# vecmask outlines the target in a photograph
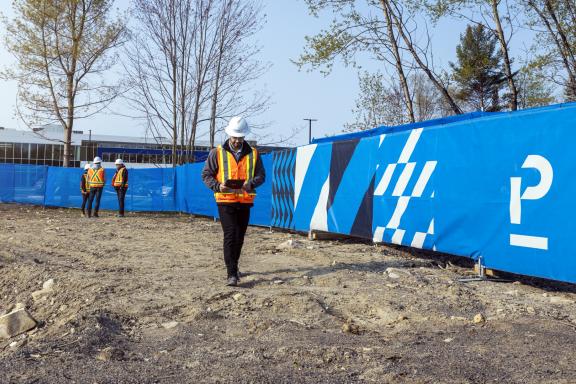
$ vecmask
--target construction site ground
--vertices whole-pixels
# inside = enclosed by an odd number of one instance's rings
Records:
[[[33,330],[0,342],[0,383],[372,383],[576,383],[576,289],[571,285],[510,275],[511,282],[460,282],[459,278],[473,274],[470,261],[440,254],[349,239],[312,241],[301,235],[254,227],[249,229],[241,262],[242,279],[240,287],[226,287],[220,224],[210,219],[177,214],[136,213],[117,219],[112,212],[102,212],[99,219],[84,219],[77,210],[0,204],[0,316],[23,306],[39,324]]]

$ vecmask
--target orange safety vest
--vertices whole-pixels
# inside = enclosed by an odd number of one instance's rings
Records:
[[[92,168],[91,167],[88,171],[88,184],[89,188],[99,188],[104,187],[105,181],[105,173],[103,168],[100,168],[96,170]]]
[[[80,189],[82,193],[91,191],[90,190],[90,187],[87,176],[87,172],[84,172],[82,175],[81,183],[80,185]],[[85,188],[85,192],[82,188],[83,184]]]
[[[118,187],[122,186],[122,182],[124,181],[124,176],[127,168],[123,167],[116,171],[116,172],[113,177],[112,182],[112,186],[114,187]],[[128,187],[128,183],[126,183],[125,185],[126,189]]]
[[[238,163],[233,154],[226,150],[221,146],[217,146],[218,164],[218,171],[216,179],[220,184],[224,184],[228,180],[240,179],[249,181],[254,178],[255,169],[258,156],[257,150],[253,148],[251,153],[245,156]],[[232,203],[253,204],[256,195],[255,191],[246,192],[242,191],[241,193],[226,193],[218,192],[214,194],[217,203]]]

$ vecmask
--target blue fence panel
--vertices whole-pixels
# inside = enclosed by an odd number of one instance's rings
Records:
[[[3,180],[0,184],[0,203],[11,203],[15,202],[15,196],[14,198],[15,188],[15,164],[0,164],[0,180]]]
[[[257,189],[257,196],[254,203],[254,206],[251,211],[250,224],[262,226],[270,226],[271,221],[272,199],[272,167],[273,155],[268,154],[261,156],[266,175],[265,183]]]
[[[439,169],[437,180],[439,194],[436,207],[438,213],[437,228],[438,232],[437,249],[446,252],[482,257],[485,264],[491,268],[534,276],[576,282],[576,262],[573,235],[576,229],[572,207],[573,197],[576,193],[576,157],[572,144],[576,134],[572,128],[576,125],[576,104],[570,104],[553,107],[524,111],[466,124],[456,124],[448,130],[437,130],[440,151],[438,151]]]
[[[178,167],[176,171],[176,204],[179,211],[213,217],[217,217],[217,209],[213,194],[203,183],[201,176],[201,172],[204,165],[203,163],[195,163],[193,164],[188,164]]]
[[[293,212],[294,220],[293,225],[296,230],[303,231],[307,231],[310,229],[327,230],[327,208],[330,186],[330,178],[332,151],[332,143],[316,144],[301,147],[297,149],[294,171],[295,176],[294,183],[294,197]],[[291,209],[280,206],[279,209]]]
[[[80,184],[83,171],[82,169],[74,168],[48,167],[48,175],[46,183],[46,194],[45,203],[47,206],[70,207],[80,207],[82,202],[82,196],[80,190]]]
[[[126,196],[125,205],[126,211],[175,211],[174,190],[174,169],[153,168],[151,169],[129,169],[129,186]],[[80,208],[82,200],[80,189],[80,181],[83,170],[74,168],[49,167],[46,189],[46,199],[45,204],[49,206],[72,207]],[[118,206],[116,190],[110,185],[115,169],[106,169],[106,182],[101,202],[100,208],[106,210],[117,210]]]
[[[176,169],[172,168],[163,168],[162,171],[162,185],[161,198],[160,196],[163,211],[170,212],[178,211],[176,204],[176,197],[175,193],[176,185]]]
[[[160,168],[152,168],[148,169],[129,169],[129,186],[126,197],[126,209],[130,211],[164,211],[164,205],[165,195],[170,187],[164,190],[163,181],[163,177],[164,169]],[[113,188],[109,188],[113,192],[114,202],[114,210],[118,207],[116,192]]]
[[[44,205],[45,187],[48,166],[42,166],[14,164],[14,201],[18,203],[40,205]]]

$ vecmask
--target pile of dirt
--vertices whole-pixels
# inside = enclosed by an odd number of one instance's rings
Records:
[[[22,306],[39,322],[36,329],[0,342],[0,382],[179,383],[201,382],[278,383],[476,383],[493,381],[511,383],[576,382],[576,350],[576,290],[571,285],[525,279],[508,283],[488,282],[461,283],[458,278],[471,274],[468,263],[448,256],[352,241],[311,241],[297,235],[250,227],[241,263],[243,276],[240,288],[226,288],[220,224],[212,220],[174,214],[131,214],[123,220],[105,212],[100,219],[83,219],[76,210],[48,209],[0,204],[0,316]]]

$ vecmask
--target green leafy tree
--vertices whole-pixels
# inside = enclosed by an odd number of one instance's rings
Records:
[[[497,48],[497,38],[481,24],[473,26],[468,26],[465,33],[461,36],[460,43],[456,48],[457,63],[450,63],[453,71],[452,75],[458,87],[456,97],[469,106],[470,110],[497,111],[501,109],[500,98],[500,92],[507,77],[502,68],[502,54]]]
[[[430,48],[431,39],[426,30],[422,39],[423,26],[416,23],[416,9],[412,5],[413,1],[387,0],[305,0],[312,14],[317,17],[320,12],[331,11],[334,16],[334,22],[326,29],[306,39],[307,43],[303,53],[295,63],[300,67],[308,66],[313,69],[319,69],[328,75],[335,60],[341,60],[346,65],[354,65],[368,57],[376,60],[387,68],[394,68],[395,72],[394,76],[400,84],[400,100],[405,106],[403,110],[409,121],[416,121],[416,111],[413,103],[414,97],[410,92],[409,76],[411,71],[415,69],[424,74],[438,91],[439,97],[444,98],[454,114],[462,112],[433,68],[433,60]]]
[[[382,125],[394,126],[410,122],[407,117],[400,87],[395,82],[391,85],[387,85],[383,74],[379,72],[374,73],[364,72],[359,75],[359,96],[352,111],[354,118],[354,122],[345,125],[345,131],[360,131],[370,129]]]
[[[539,66],[539,62],[533,61],[521,69],[517,76],[517,81],[519,94],[518,96],[519,108],[523,109],[548,105],[556,102],[556,98],[554,95],[554,88],[548,82],[542,80],[548,77],[543,67]]]
[[[408,116],[405,104],[402,99],[402,83],[396,79],[389,79],[380,72],[372,73],[364,72],[359,74],[359,96],[353,109],[354,121],[345,125],[345,131],[358,131],[370,129],[381,125],[394,126],[413,122]],[[421,121],[441,116],[444,111],[442,103],[443,99],[439,95],[435,87],[423,73],[416,73],[408,78],[409,90],[416,120]]]
[[[12,21],[5,21],[7,29],[6,48],[16,57],[16,67],[7,69],[3,74],[4,78],[16,79],[18,86],[18,109],[20,116],[29,127],[43,123],[60,123],[64,129],[64,152],[63,165],[68,167],[71,157],[71,136],[75,121],[81,118],[89,117],[105,108],[119,93],[119,85],[106,83],[104,74],[115,65],[117,58],[113,50],[124,42],[126,35],[125,21],[121,18],[113,19],[111,15],[113,0],[14,0],[13,5],[15,17]]]

